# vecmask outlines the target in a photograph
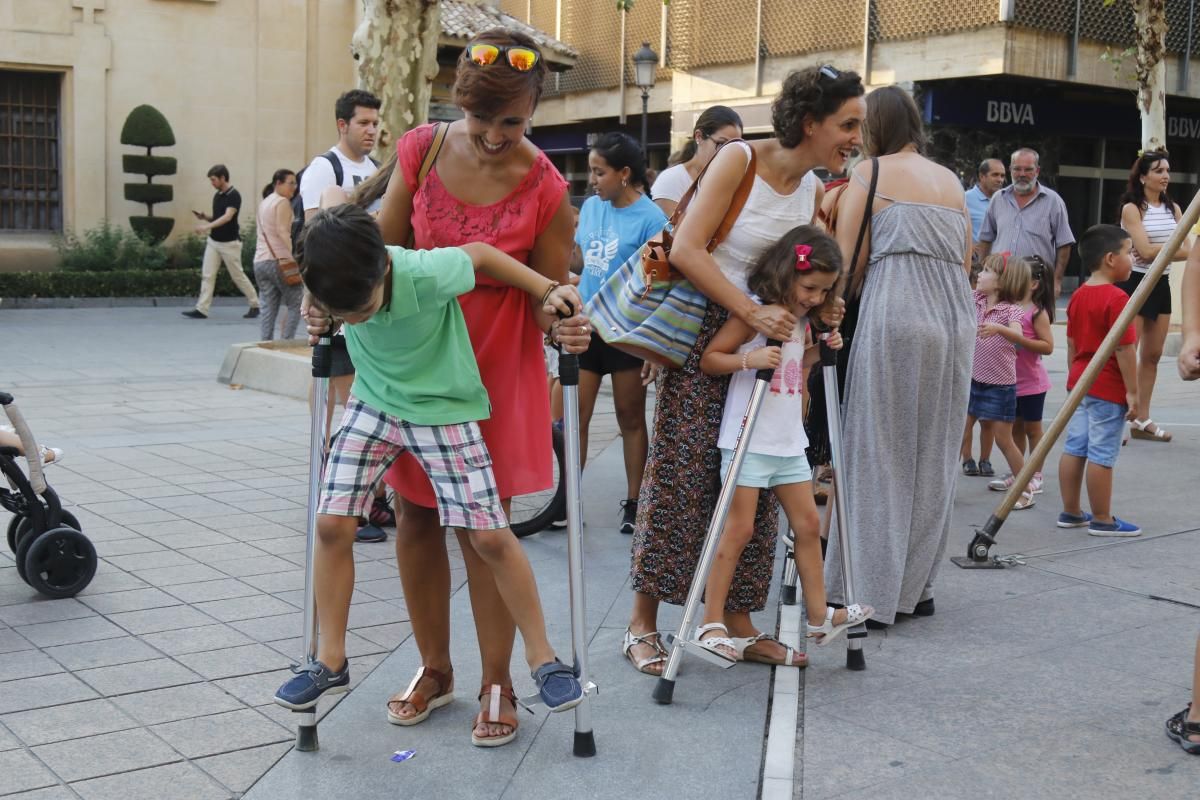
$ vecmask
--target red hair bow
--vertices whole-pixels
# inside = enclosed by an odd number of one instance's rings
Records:
[[[812,246],[805,244],[795,245],[796,261],[796,270],[799,272],[808,272],[814,268],[809,258],[812,252]]]

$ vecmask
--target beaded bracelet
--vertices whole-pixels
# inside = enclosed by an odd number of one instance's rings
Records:
[[[749,351],[742,353],[741,368],[744,371],[749,369],[748,363],[748,359]]]

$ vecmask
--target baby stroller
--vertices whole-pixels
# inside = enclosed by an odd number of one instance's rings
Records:
[[[21,441],[29,471],[28,477],[18,464],[19,451],[12,447],[0,447],[0,469],[12,490],[0,488],[0,505],[14,515],[7,528],[7,543],[14,556],[19,576],[41,594],[54,598],[72,597],[88,586],[97,569],[97,556],[94,546],[81,532],[78,520],[69,512],[64,510],[55,492],[46,484],[40,452],[32,433],[16,406],[12,395],[0,391],[0,403]]]

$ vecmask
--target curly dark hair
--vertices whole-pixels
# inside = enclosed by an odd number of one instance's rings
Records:
[[[846,100],[862,96],[865,92],[860,76],[852,71],[840,71],[827,65],[818,67],[811,67],[789,73],[772,105],[772,122],[774,133],[784,148],[795,148],[806,138],[804,128],[806,120],[820,122],[838,110]]]
[[[819,227],[811,224],[797,226],[789,231],[763,253],[749,271],[747,277],[747,287],[765,304],[786,304],[798,272],[796,245],[807,245],[812,248],[807,258],[816,272],[839,273],[842,268],[842,256],[838,244]]]
[[[503,59],[488,67],[478,67],[470,61],[469,48],[464,48],[458,62],[453,93],[454,102],[466,110],[489,117],[516,100],[529,97],[536,108],[542,94],[544,80],[548,70],[544,57],[539,59],[529,72],[519,72],[507,66]],[[541,53],[536,41],[520,31],[504,28],[493,28],[476,35],[470,43],[484,43],[499,46],[523,46]]]

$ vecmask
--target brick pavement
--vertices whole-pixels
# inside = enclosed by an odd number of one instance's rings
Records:
[[[77,599],[45,601],[20,580],[7,550],[0,554],[0,796],[21,791],[28,798],[182,797],[200,799],[239,796],[291,746],[293,716],[269,701],[300,651],[309,416],[304,403],[264,393],[233,390],[214,381],[227,345],[256,335],[256,323],[242,322],[234,306],[218,306],[208,322],[181,320],[176,309],[5,310],[0,316],[0,384],[14,394],[40,441],[66,449],[64,463],[49,470],[47,478],[78,518],[102,558],[95,579]],[[391,545],[356,545],[356,580],[348,643],[356,684],[411,633]],[[598,454],[616,435],[611,408],[594,420],[591,451]],[[457,589],[466,577],[455,540],[450,536],[453,582]]]

